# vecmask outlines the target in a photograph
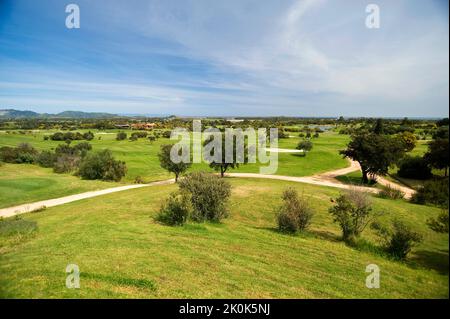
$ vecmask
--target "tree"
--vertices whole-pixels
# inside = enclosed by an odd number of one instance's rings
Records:
[[[300,141],[297,146],[296,149],[305,151],[306,152],[311,151],[313,147],[313,143],[309,140],[305,140],[307,139]]]
[[[227,163],[226,152],[226,142],[225,133],[221,133],[221,157],[218,161],[212,160],[209,164],[210,167],[217,171],[220,171],[221,177],[224,177],[225,172],[230,168],[234,169],[239,167],[240,163],[238,163],[237,152],[236,154],[237,148],[237,143],[236,138],[233,137],[232,149],[233,153],[233,158],[231,162],[229,160]],[[243,152],[244,157],[240,160],[244,163],[241,164],[246,164],[248,161],[248,151],[246,146],[244,146]],[[211,136],[204,141],[204,146],[208,144],[213,142],[214,138],[215,137]],[[212,153],[213,149],[211,149],[211,153],[209,155],[213,157]],[[216,151],[218,150],[213,150]]]
[[[399,134],[398,137],[402,143],[403,143],[405,152],[409,152],[413,150],[415,148],[417,140],[416,136],[413,133],[406,131]]]
[[[373,133],[377,134],[379,135],[384,133],[383,121],[380,117],[379,119],[377,119],[373,128]]]
[[[362,172],[362,178],[364,183],[368,183],[368,175],[378,174],[383,175],[387,174],[389,167],[399,161],[404,155],[404,145],[398,138],[389,136],[363,132],[352,136],[352,138],[346,149],[339,152],[344,156],[359,162]]]
[[[175,175],[175,181],[177,182],[180,175],[181,174],[185,172],[192,164],[193,163],[183,163],[185,162],[181,161],[178,163],[173,162],[171,158],[171,150],[173,146],[174,145],[166,144],[165,145],[161,145],[160,149],[160,153],[158,155],[160,163],[160,166],[170,172],[174,173]]]
[[[435,139],[428,144],[428,152],[424,156],[424,158],[431,167],[438,169],[444,169],[444,176],[448,176],[447,175],[449,164],[449,139],[437,138],[439,139]]]

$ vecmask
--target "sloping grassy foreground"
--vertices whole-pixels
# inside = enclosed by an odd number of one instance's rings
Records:
[[[28,230],[35,221],[38,229],[30,234],[15,236],[0,234],[0,297],[51,298],[61,297],[104,298],[112,297],[137,298],[230,298],[448,298],[448,235],[435,234],[424,225],[426,219],[439,213],[438,209],[396,201],[373,198],[375,207],[386,212],[383,221],[395,216],[406,222],[424,235],[424,242],[405,263],[393,261],[376,252],[374,247],[375,237],[368,231],[363,236],[369,243],[360,249],[348,247],[339,240],[339,230],[333,223],[327,211],[331,204],[329,198],[338,194],[338,190],[308,185],[268,180],[229,179],[233,186],[230,217],[219,224],[204,223],[198,224],[190,223],[182,227],[171,227],[154,223],[153,218],[162,200],[176,185],[144,188],[117,193],[72,203],[25,215],[21,222],[28,221]],[[275,228],[274,209],[279,205],[281,192],[287,186],[293,186],[310,199],[317,212],[310,231],[306,234],[293,236],[278,233]],[[381,286],[378,290],[365,288],[366,265],[376,263],[381,269]],[[71,263],[77,264],[81,271],[81,289],[67,289],[65,267]]]

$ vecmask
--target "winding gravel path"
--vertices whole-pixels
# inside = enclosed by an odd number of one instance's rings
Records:
[[[252,173],[228,173],[224,175],[231,177],[250,178],[257,178],[281,180],[295,182],[346,189],[355,188],[366,192],[377,193],[381,190],[373,187],[357,186],[341,183],[335,177],[349,173],[360,169],[359,163],[350,160],[350,166],[345,168],[331,171],[311,176],[301,177],[274,175],[268,175]],[[93,191],[52,199],[0,209],[0,217],[10,217],[16,215],[34,211],[46,207],[50,207],[64,204],[79,200],[85,199],[126,190],[145,187],[170,184],[175,182],[173,178],[168,180],[154,182],[146,184],[138,184],[122,186],[97,191]],[[385,186],[389,186],[393,188],[399,189],[405,194],[405,198],[410,198],[415,191],[409,188],[390,181],[382,177],[376,176],[377,182]]]

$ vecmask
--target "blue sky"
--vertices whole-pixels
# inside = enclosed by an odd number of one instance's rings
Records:
[[[448,1],[398,0],[394,1],[328,0],[216,0],[151,1],[129,0],[62,1],[52,0],[0,0],[0,108],[13,108],[55,113],[65,110],[99,111],[103,112],[216,116],[265,116],[276,115],[299,116],[380,116],[439,117],[448,116],[449,84]],[[79,4],[81,14],[81,29],[66,29],[65,6],[70,3]],[[380,6],[380,29],[369,29],[365,27],[366,7],[370,2]]]

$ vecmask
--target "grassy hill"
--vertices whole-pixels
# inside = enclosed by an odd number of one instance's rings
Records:
[[[220,224],[204,223],[189,223],[181,227],[170,227],[155,223],[153,219],[162,201],[176,186],[161,186],[127,191],[76,202],[34,213],[26,214],[20,222],[25,231],[18,235],[8,235],[0,230],[0,297],[51,298],[109,298],[113,297],[126,298],[328,298],[448,298],[448,235],[436,234],[425,226],[426,219],[440,213],[438,208],[410,204],[401,200],[397,201],[373,198],[375,209],[386,212],[381,220],[385,223],[392,217],[397,217],[424,235],[424,242],[416,248],[406,262],[392,261],[378,251],[376,237],[368,230],[362,235],[367,243],[356,248],[349,247],[339,240],[340,233],[327,211],[331,204],[329,198],[338,194],[337,189],[269,180],[229,179],[234,187],[230,207],[230,217]],[[278,233],[275,228],[274,211],[280,203],[282,190],[290,185],[307,196],[317,212],[309,233],[293,236]],[[65,285],[65,267],[71,263],[77,264],[81,271],[81,289],[67,289]],[[381,286],[378,290],[365,288],[366,265],[376,263],[381,269]]]

